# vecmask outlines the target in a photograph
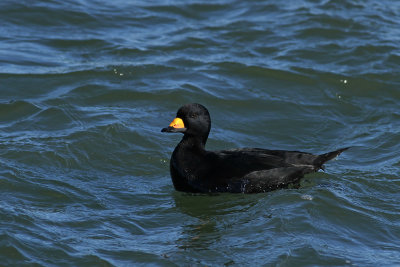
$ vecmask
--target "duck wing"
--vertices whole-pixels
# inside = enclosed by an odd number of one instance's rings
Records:
[[[255,193],[266,192],[282,188],[286,188],[292,184],[298,184],[301,179],[308,173],[314,172],[317,170],[312,166],[304,166],[300,167],[284,167],[267,170],[257,171],[250,173],[243,177],[241,184],[241,193]]]
[[[336,157],[341,153],[350,148],[348,147],[340,149],[319,155],[315,155],[310,153],[298,151],[274,150],[265,149],[259,148],[246,148],[227,150],[220,151],[220,153],[227,155],[235,156],[244,159],[254,159],[263,163],[268,169],[268,166],[274,167],[293,166],[298,166],[311,165],[319,169],[323,168],[323,164],[328,161]]]
[[[284,161],[283,157],[269,153],[265,153],[265,151],[261,151],[245,148],[247,149],[239,149],[216,151],[208,151],[203,166],[207,166],[208,174],[202,175],[210,178],[214,181],[226,181],[231,178],[240,178],[254,171],[264,170],[282,167],[288,167],[293,165]]]

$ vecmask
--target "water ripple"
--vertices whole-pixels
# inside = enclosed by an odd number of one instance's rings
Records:
[[[392,1],[302,1],[274,2],[220,0],[213,3],[164,1],[69,1],[44,0],[33,3],[25,1],[4,1],[0,3],[0,172],[1,262],[6,265],[210,265],[397,265],[400,261],[398,240],[400,236],[399,208],[400,170],[399,142],[400,102],[399,3]],[[207,148],[258,147],[298,150],[320,153],[346,146],[353,147],[326,166],[326,171],[307,176],[300,188],[249,196],[229,194],[211,195],[182,194],[174,191],[169,175],[169,157],[180,136],[160,134],[160,129],[168,125],[179,106],[188,102],[201,102],[209,108],[213,123]]]

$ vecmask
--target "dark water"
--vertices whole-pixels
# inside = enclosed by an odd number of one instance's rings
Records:
[[[2,0],[0,7],[0,265],[29,266],[130,266],[145,265],[168,266],[394,266],[400,263],[400,1],[321,1],[213,1],[99,1],[77,0],[18,1]],[[298,150],[320,153],[346,146],[354,147],[328,164],[326,171],[307,176],[300,189],[282,190],[258,195],[224,194],[215,196],[182,194],[174,191],[169,175],[169,156],[181,136],[161,134],[160,129],[168,125],[180,105],[198,101],[209,108],[214,123],[207,148],[261,147]]]

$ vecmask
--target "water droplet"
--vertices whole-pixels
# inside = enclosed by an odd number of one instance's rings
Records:
[[[309,201],[313,200],[313,197],[310,195],[302,195],[301,198],[305,200],[311,200]]]

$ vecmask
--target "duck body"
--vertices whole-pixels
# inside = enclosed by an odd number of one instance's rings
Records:
[[[207,109],[199,104],[188,104],[178,110],[177,117],[169,127],[162,129],[163,132],[182,132],[184,136],[173,152],[170,162],[170,173],[175,189],[179,191],[197,193],[229,192],[234,193],[260,193],[287,187],[292,184],[298,184],[305,174],[317,171],[322,168],[324,163],[340,154],[345,148],[324,154],[318,155],[297,151],[272,150],[257,148],[246,148],[216,151],[206,151],[205,146],[211,126],[211,120]]]

